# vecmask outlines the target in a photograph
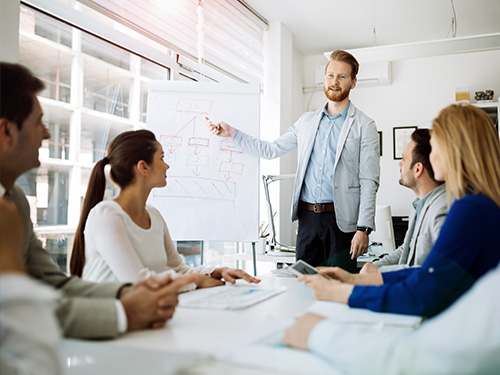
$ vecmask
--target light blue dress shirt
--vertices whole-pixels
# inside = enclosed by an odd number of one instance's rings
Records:
[[[316,135],[312,151],[305,174],[303,187],[301,193],[301,200],[308,203],[328,203],[333,202],[333,179],[335,160],[339,135],[346,118],[350,102],[340,114],[330,116],[327,110],[328,103],[324,106],[322,117]]]

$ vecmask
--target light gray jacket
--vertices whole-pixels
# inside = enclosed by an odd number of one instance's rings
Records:
[[[115,298],[123,283],[96,283],[86,282],[77,277],[69,277],[60,271],[48,252],[44,249],[33,231],[33,227],[29,213],[29,206],[23,191],[16,185],[9,194],[21,212],[27,231],[27,239],[24,245],[23,252],[26,269],[29,275],[46,283],[62,291],[64,297],[56,307],[56,314],[65,336],[81,338],[110,338],[118,335],[118,325]]]
[[[417,221],[415,221],[416,215],[416,211],[412,208],[412,212],[410,217],[409,226],[402,245],[389,255],[378,261],[374,261],[374,264],[380,267],[379,272],[388,272],[421,265],[424,262],[434,243],[437,239],[447,214],[448,208],[447,204],[446,187],[444,183],[432,190],[424,205]],[[410,244],[413,233],[415,233],[416,239],[411,247]]]
[[[334,168],[333,188],[337,225],[344,232],[354,232],[357,225],[374,228],[374,222],[376,195],[379,186],[380,168],[380,153],[377,130],[374,121],[367,116],[350,103],[346,119],[340,132]],[[287,132],[273,142],[262,141],[239,131],[232,141],[244,151],[268,159],[277,158],[298,148],[298,163],[292,202],[292,220],[298,220],[298,205],[306,171],[323,111],[323,107],[317,111],[304,113]]]

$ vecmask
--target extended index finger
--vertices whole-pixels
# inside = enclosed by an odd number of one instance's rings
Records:
[[[359,252],[360,246],[360,245],[357,241],[353,241],[351,245],[351,251],[350,249],[351,259],[353,259],[357,258]]]

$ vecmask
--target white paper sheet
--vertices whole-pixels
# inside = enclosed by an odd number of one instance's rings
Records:
[[[257,287],[241,286],[235,286],[225,286],[203,289],[199,289],[179,296],[179,306],[184,307],[208,309],[240,309],[248,307],[286,291],[286,287],[275,288],[273,289]]]

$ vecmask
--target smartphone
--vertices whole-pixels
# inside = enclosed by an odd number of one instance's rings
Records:
[[[319,274],[324,277],[330,280],[332,280],[332,278],[325,274],[321,273],[318,272],[314,267],[310,265],[306,262],[302,260],[298,260],[298,261],[289,267],[288,266],[288,270],[295,274],[296,276],[305,275],[310,275]]]

